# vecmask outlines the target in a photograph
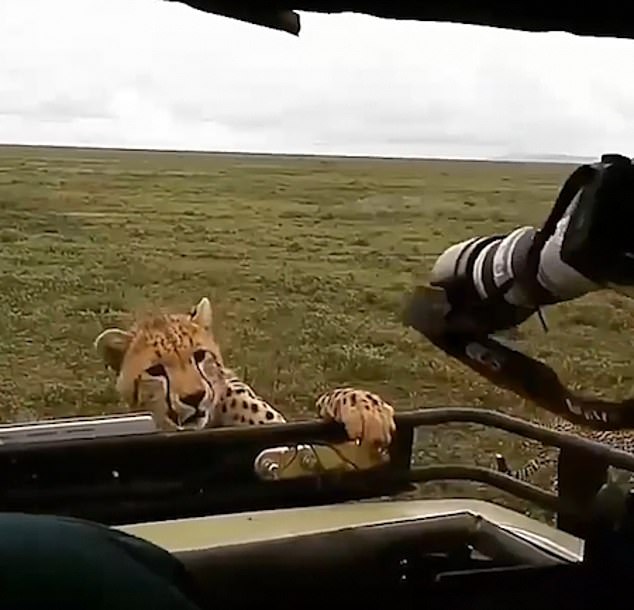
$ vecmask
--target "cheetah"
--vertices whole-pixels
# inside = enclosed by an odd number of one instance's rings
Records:
[[[160,430],[200,430],[205,428],[286,423],[284,415],[239,378],[225,365],[219,345],[214,336],[212,305],[206,296],[187,314],[182,313],[153,315],[135,322],[128,330],[116,328],[105,329],[95,340],[94,347],[106,366],[115,372],[117,392],[131,411],[149,411]],[[374,393],[349,387],[329,390],[317,398],[315,406],[322,419],[343,424],[350,442],[335,446],[343,451],[337,455],[345,462],[351,459],[344,456],[356,453],[361,462],[370,466],[388,460],[386,449],[391,443],[396,428],[393,407]]]
[[[554,431],[571,434],[613,447],[634,454],[634,433],[630,430],[603,431],[590,429],[573,423],[563,418],[556,417],[552,423],[545,426]],[[556,465],[558,452],[556,448],[542,446],[535,457],[531,459],[518,469],[514,470],[510,469],[504,457],[500,454],[496,455],[497,469],[518,479],[525,482],[530,482],[533,476],[542,469]],[[552,479],[549,490],[556,491],[556,480]]]

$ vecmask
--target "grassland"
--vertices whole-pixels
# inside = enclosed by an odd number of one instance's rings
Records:
[[[403,328],[399,320],[403,297],[428,271],[436,255],[453,242],[475,235],[504,231],[543,220],[569,167],[556,165],[426,161],[295,158],[2,147],[0,153],[0,416],[3,421],[120,411],[111,378],[92,351],[92,341],[103,328],[128,322],[130,312],[158,305],[186,309],[206,294],[214,302],[217,332],[227,360],[263,394],[294,418],[314,417],[311,400],[324,388],[345,382],[378,391],[400,409],[438,405],[477,405],[497,408],[532,419],[541,417],[532,407],[493,387],[434,349],[412,331]],[[551,331],[546,336],[535,321],[527,322],[519,338],[525,349],[554,365],[568,384],[609,396],[631,392],[630,339],[634,318],[625,301],[615,295],[601,294],[555,308],[549,315]],[[445,460],[491,464],[491,452],[503,450],[515,464],[529,454],[530,442],[467,425],[451,425],[420,434],[418,458],[424,462]]]

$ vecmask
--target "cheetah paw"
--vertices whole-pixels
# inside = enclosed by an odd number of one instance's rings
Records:
[[[340,388],[322,394],[317,401],[320,417],[338,422],[344,425],[349,438],[362,446],[369,446],[378,450],[385,450],[390,444],[396,428],[394,418],[394,411],[393,407],[376,394],[352,388]]]

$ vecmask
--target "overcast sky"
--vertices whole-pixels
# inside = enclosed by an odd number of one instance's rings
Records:
[[[576,37],[563,33],[534,34],[463,25],[389,21],[360,15],[302,15],[302,30],[299,37],[196,11],[180,3],[157,0],[0,0],[0,142],[15,143],[274,152],[413,156],[488,157],[542,154],[567,154],[594,157],[607,150],[634,155],[634,41]]]

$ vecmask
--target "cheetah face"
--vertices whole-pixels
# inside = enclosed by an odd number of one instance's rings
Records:
[[[117,390],[131,409],[151,412],[158,427],[162,429],[201,429],[208,425],[212,419],[217,405],[226,391],[226,384],[221,353],[211,331],[212,315],[210,301],[206,298],[201,300],[189,315],[170,315],[156,316],[141,323],[129,331],[110,329],[101,333],[94,344],[106,364],[117,372]]]
[[[152,412],[159,427],[166,429],[202,429],[208,425],[225,387],[223,379],[213,353],[201,348],[185,350],[176,357],[164,358],[154,362],[143,371],[137,381],[135,402],[138,409]]]

